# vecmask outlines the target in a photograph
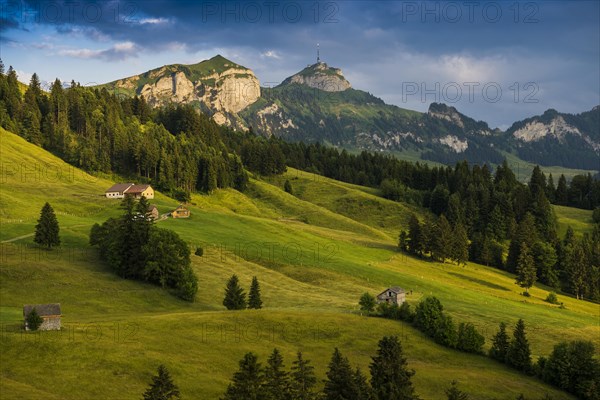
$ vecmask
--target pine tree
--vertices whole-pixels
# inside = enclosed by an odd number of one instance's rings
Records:
[[[409,370],[407,360],[404,356],[402,346],[400,342],[396,336],[386,336],[379,341],[377,353],[372,359],[370,366],[371,378],[371,385],[375,399],[404,400],[418,399],[419,398],[416,394],[411,379],[415,372],[414,370]]]
[[[563,173],[559,178],[558,183],[556,190],[555,199],[556,204],[561,205],[567,205],[568,203],[568,191],[566,179]]]
[[[27,316],[26,320],[27,326],[28,329],[32,331],[36,331],[43,322],[43,318],[38,314],[34,306]]]
[[[358,367],[354,372],[354,378],[353,383],[355,387],[356,393],[354,399],[359,400],[372,400],[373,396],[373,393],[371,388],[366,377]]]
[[[492,345],[489,351],[489,356],[492,358],[502,362],[506,362],[506,358],[509,346],[509,340],[508,336],[506,332],[506,324],[502,321],[499,326],[499,329],[495,336],[494,336]]]
[[[451,384],[450,388],[446,389],[445,392],[448,400],[468,400],[469,396],[465,393],[458,389],[457,384],[457,383],[454,379],[451,383]]]
[[[530,249],[537,239],[537,233],[535,225],[535,221],[533,217],[530,213],[526,213],[523,219],[518,225],[517,230],[510,243],[506,266],[507,270],[514,273],[516,270],[521,248],[523,244],[526,244]]]
[[[174,383],[167,369],[163,364],[158,367],[158,372],[156,376],[152,377],[152,381],[149,388],[144,392],[143,397],[144,400],[161,400],[180,399],[180,393],[178,387]]]
[[[325,400],[333,400],[354,399],[356,396],[356,389],[354,383],[354,373],[347,358],[342,355],[337,347],[336,347],[332,356],[327,373],[323,391]]]
[[[249,293],[248,302],[248,309],[262,309],[262,304],[260,288],[258,280],[256,276],[254,276],[251,285]]]
[[[361,311],[365,312],[368,314],[372,312],[374,310],[376,303],[375,297],[371,295],[368,293],[364,293],[361,297],[359,301],[359,303]]]
[[[566,258],[566,264],[567,280],[571,291],[575,294],[577,299],[583,299],[584,293],[586,291],[588,284],[586,277],[588,276],[589,262],[582,240],[576,240]]]
[[[59,228],[59,224],[53,209],[50,204],[46,202],[41,211],[40,217],[35,228],[34,242],[49,249],[50,249],[54,246],[60,245]]]
[[[494,239],[500,241],[505,239],[506,235],[506,229],[505,218],[499,205],[496,205],[492,211],[490,215],[489,222],[486,231],[487,234]]]
[[[441,215],[434,227],[434,233],[431,238],[431,258],[439,261],[443,263],[448,258],[451,256],[452,248],[452,230],[448,221],[444,215]]]
[[[513,332],[513,337],[508,348],[506,360],[507,364],[517,369],[527,373],[531,372],[531,354],[528,341],[526,337],[525,324],[523,320],[520,318]]]
[[[238,371],[234,373],[232,380],[227,389],[225,395],[221,400],[263,400],[267,397],[264,385],[264,372],[259,362],[258,364],[257,357],[252,352],[248,352],[239,363],[239,367]]]
[[[226,287],[224,299],[222,304],[229,310],[240,310],[246,308],[246,295],[242,288],[239,285],[239,281],[238,276],[234,274],[229,280]]]
[[[284,369],[283,358],[279,350],[275,348],[268,359],[264,374],[265,380],[264,384],[266,399],[273,400],[288,399],[291,394],[289,375]]]
[[[469,242],[467,232],[463,225],[459,221],[455,226],[452,234],[451,249],[450,253],[453,260],[459,265],[466,265],[469,255]]]
[[[517,274],[516,283],[525,289],[525,295],[529,296],[528,289],[535,283],[537,276],[537,271],[534,260],[527,244],[523,243],[521,247],[519,257],[517,263]]]
[[[297,352],[297,359],[292,363],[291,372],[291,400],[314,400],[316,397],[314,390],[317,380],[314,373],[314,367],[310,365],[310,361],[303,359],[302,352]]]
[[[408,246],[411,253],[416,254],[420,256],[422,255],[425,247],[424,244],[424,238],[422,226],[415,214],[411,214],[409,221],[409,232],[408,230],[409,245]]]
[[[546,196],[551,203],[554,203],[556,199],[556,189],[554,184],[554,180],[552,175],[550,172],[548,179],[546,189]]]

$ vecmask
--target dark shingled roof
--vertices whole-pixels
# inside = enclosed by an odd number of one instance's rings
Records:
[[[397,286],[392,286],[394,287],[390,287],[381,292],[378,296],[380,296],[390,291],[395,293],[396,295],[405,292],[404,289],[401,288]]]
[[[105,191],[108,192],[117,192],[121,193],[123,192],[130,187],[134,185],[133,183],[117,183]]]
[[[137,185],[133,185],[127,189],[126,189],[125,193],[130,194],[141,193],[151,186],[150,185],[144,184],[135,184]]]
[[[23,316],[26,318],[32,310],[35,307],[37,313],[41,316],[61,315],[60,303],[52,303],[50,304],[24,305],[23,310]]]

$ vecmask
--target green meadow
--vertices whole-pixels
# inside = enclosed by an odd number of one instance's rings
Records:
[[[421,208],[379,198],[376,191],[291,169],[283,176],[269,179],[252,178],[246,194],[227,189],[209,195],[193,194],[190,219],[158,221],[160,227],[174,230],[194,248],[203,246],[204,256],[191,258],[200,283],[195,303],[184,302],[156,286],[120,279],[99,261],[96,250],[88,245],[88,233],[93,224],[119,214],[119,202],[102,197],[113,181],[86,174],[15,135],[0,129],[1,184],[0,189],[0,307],[1,339],[0,388],[3,399],[138,399],[161,362],[167,366],[185,399],[219,399],[243,355],[250,350],[258,354],[262,363],[275,346],[281,350],[288,367],[298,349],[314,364],[318,378],[322,381],[334,346],[365,372],[382,335],[399,335],[411,367],[417,371],[413,379],[418,393],[425,399],[445,399],[444,389],[454,380],[475,399],[515,399],[520,393],[535,400],[547,393],[554,399],[572,399],[570,395],[516,372],[484,356],[471,355],[441,347],[407,324],[360,315],[357,302],[363,292],[375,294],[394,284],[409,290],[408,302],[414,306],[423,296],[436,295],[456,322],[473,322],[486,338],[486,351],[501,320],[513,326],[520,317],[525,320],[534,360],[551,352],[553,345],[562,340],[583,339],[598,342],[600,305],[558,294],[564,310],[543,301],[550,289],[538,284],[530,290],[532,297],[523,297],[511,274],[470,262],[466,267],[431,262],[403,255],[395,250],[398,233],[406,225],[409,212],[424,213]],[[226,281],[235,272],[247,291],[254,275],[260,280],[264,305],[262,310],[226,311],[221,303]],[[23,304],[61,302],[63,330],[59,332],[25,333],[21,330]],[[32,235],[40,210],[46,200],[54,206],[61,228],[62,247],[49,252],[33,246]],[[561,231],[568,223],[579,233],[591,230],[591,212],[556,207]],[[159,193],[152,202],[163,214],[175,208],[179,203]],[[285,179],[292,181],[294,196],[282,191]]]

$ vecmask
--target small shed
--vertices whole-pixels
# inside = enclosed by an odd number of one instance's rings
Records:
[[[155,220],[156,220],[159,218],[159,214],[160,215],[156,205],[152,204],[154,205],[150,205],[149,209],[149,213],[151,217]]]
[[[49,304],[24,305],[23,309],[23,313],[25,328],[26,331],[30,330],[28,326],[27,319],[31,311],[35,308],[36,312],[43,320],[42,324],[38,328],[38,330],[61,330],[61,309],[59,303],[52,303]]]
[[[173,218],[188,218],[190,215],[190,211],[182,205],[181,205],[171,212],[172,219]]]
[[[377,302],[379,303],[402,304],[405,300],[405,290],[397,286],[393,286],[386,289],[377,296]]]

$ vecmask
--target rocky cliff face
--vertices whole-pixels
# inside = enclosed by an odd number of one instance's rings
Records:
[[[309,66],[300,72],[286,79],[281,85],[299,84],[329,92],[340,92],[351,88],[350,84],[345,78],[341,70],[341,69],[330,67],[326,63],[320,62]]]
[[[260,83],[252,71],[219,56],[213,58],[194,65],[169,65],[148,72],[144,74],[127,78],[108,84],[132,94],[143,96],[150,106],[156,107],[172,103],[185,104],[194,103],[199,104],[204,111],[211,113],[213,118],[217,123],[244,129],[244,122],[236,115],[260,98]]]

